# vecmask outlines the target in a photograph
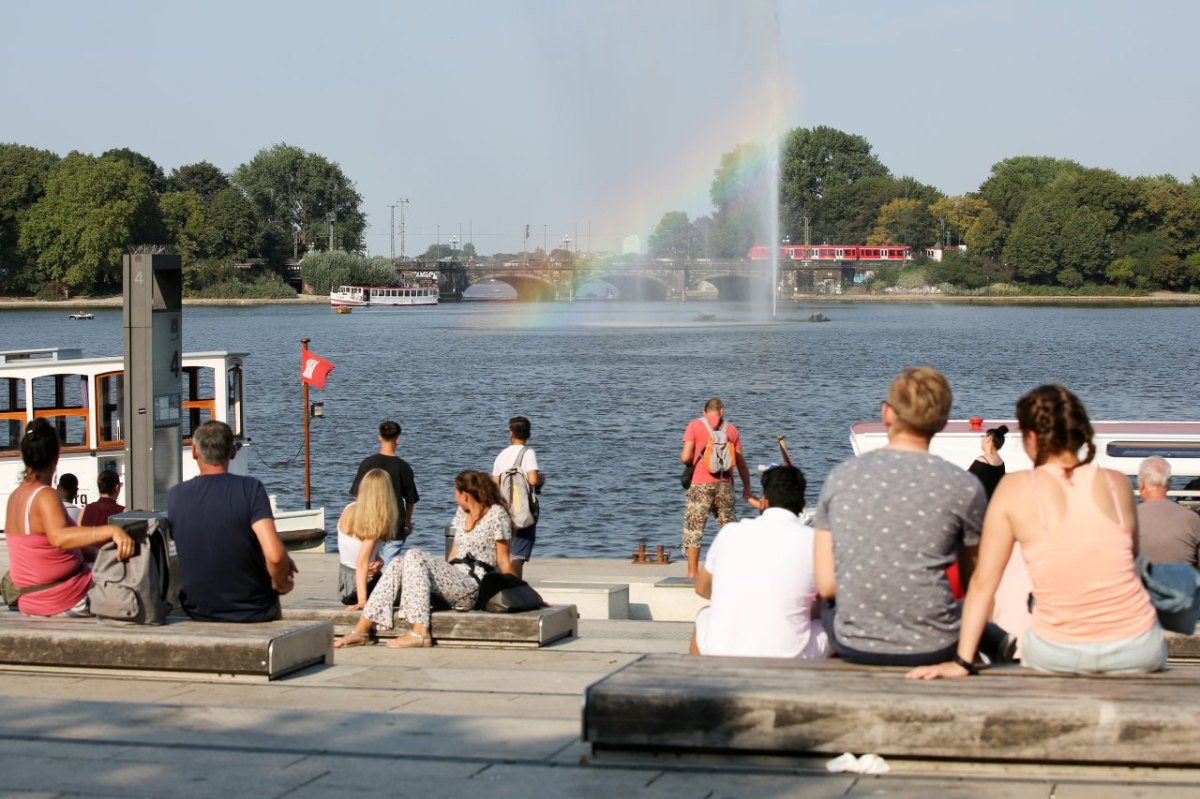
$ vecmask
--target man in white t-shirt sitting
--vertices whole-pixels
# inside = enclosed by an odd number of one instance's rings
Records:
[[[695,591],[712,603],[697,615],[692,654],[809,659],[828,656],[827,638],[820,621],[811,617],[817,593],[813,570],[813,529],[802,523],[797,515],[804,509],[806,481],[801,470],[793,466],[775,466],[762,473],[763,513],[757,518],[730,523],[720,529],[697,576]]]
[[[502,476],[520,461],[520,467],[533,491],[539,494],[545,481],[544,476],[538,471],[538,463],[535,451],[526,444],[531,435],[531,423],[526,417],[516,416],[509,419],[509,431],[510,445],[500,452],[494,462],[492,470],[493,480],[499,485]],[[514,574],[522,579],[524,563],[531,559],[536,537],[536,519],[533,525],[521,528],[514,528],[511,542],[510,561]]]

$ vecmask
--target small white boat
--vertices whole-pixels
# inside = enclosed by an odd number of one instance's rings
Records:
[[[81,504],[99,497],[95,480],[102,470],[115,469],[123,484],[127,482],[123,429],[124,362],[121,356],[83,358],[79,349],[44,348],[14,351],[0,351],[0,508],[19,484],[25,470],[18,449],[25,425],[36,416],[48,419],[62,439],[58,473],[74,473],[79,479]],[[232,429],[239,449],[250,445],[244,426],[243,373],[247,353],[215,351],[183,354],[181,410],[182,480],[198,475],[198,467],[191,455],[191,431],[209,419],[226,422]],[[325,508],[281,512],[280,533],[292,548],[324,537]],[[230,462],[231,473],[246,474],[250,459],[246,453]],[[116,501],[127,505],[123,491]]]
[[[96,317],[92,313],[84,311],[80,311],[76,313],[69,314],[68,318],[72,320],[92,320]]]
[[[404,307],[437,305],[439,300],[439,289],[435,286],[362,286],[344,285],[330,292],[330,303],[334,308],[349,307]]]

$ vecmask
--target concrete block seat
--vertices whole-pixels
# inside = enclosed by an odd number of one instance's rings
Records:
[[[577,582],[566,581],[541,581],[531,583],[545,601],[551,604],[574,604],[581,619],[629,619],[629,606],[630,586],[624,583]]]
[[[169,672],[274,679],[316,663],[333,663],[333,626],[326,621],[282,621],[254,624],[208,623],[173,617],[163,626],[148,626],[109,624],[96,619],[37,618],[6,611],[0,613],[0,668],[24,670],[60,670]]]
[[[439,645],[465,646],[494,646],[538,648],[563,638],[578,635],[578,615],[574,605],[553,605],[542,609],[517,613],[435,611],[432,616],[431,633]],[[285,598],[283,619],[293,621],[323,621],[332,623],[338,634],[346,634],[361,617],[361,612],[348,610],[327,600],[307,599],[289,601]],[[397,615],[393,629],[379,632],[382,637],[401,635],[409,630],[407,623]]]
[[[1191,662],[1200,661],[1200,634],[1186,635],[1167,631],[1166,635],[1168,647],[1168,659],[1172,662]]]
[[[876,753],[886,757],[994,761],[1018,761],[1200,767],[1200,664],[1177,664],[1160,674],[1122,677],[1055,677],[1013,667],[996,668],[962,680],[922,682],[903,680],[904,669],[856,667],[838,660],[807,662],[741,658],[703,658],[678,655],[646,655],[588,687],[584,695],[583,736],[597,754],[618,751],[790,756]]]

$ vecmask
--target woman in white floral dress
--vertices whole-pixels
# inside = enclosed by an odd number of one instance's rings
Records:
[[[458,509],[451,524],[455,540],[448,560],[461,562],[451,563],[414,548],[389,564],[372,593],[354,630],[335,644],[337,648],[363,645],[371,641],[376,628],[389,629],[393,626],[393,604],[399,595],[401,614],[410,626],[410,632],[386,644],[393,648],[429,647],[433,642],[429,629],[431,618],[431,598],[436,596],[458,610],[472,608],[478,595],[479,581],[485,570],[482,564],[505,573],[513,573],[509,558],[511,535],[511,519],[499,490],[488,474],[467,469],[455,477],[455,497]]]

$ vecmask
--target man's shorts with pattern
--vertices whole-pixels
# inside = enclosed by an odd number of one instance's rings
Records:
[[[686,548],[699,548],[702,543],[705,524],[710,513],[717,519],[718,527],[736,521],[732,483],[728,482],[694,484],[687,489],[682,546]]]

